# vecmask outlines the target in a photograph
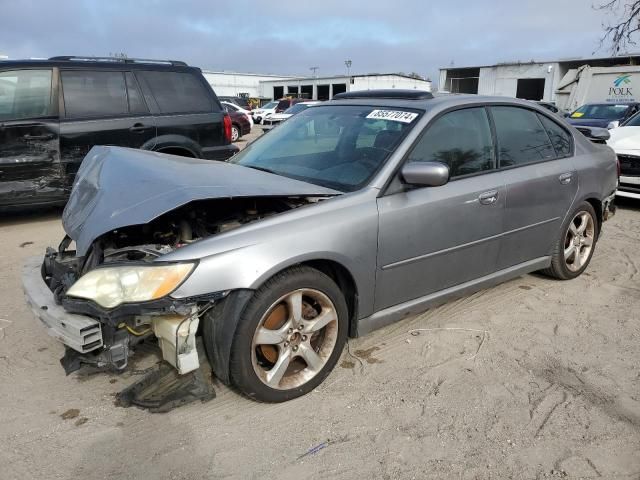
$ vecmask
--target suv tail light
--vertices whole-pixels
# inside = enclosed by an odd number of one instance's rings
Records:
[[[224,136],[225,140],[229,143],[231,143],[232,133],[232,122],[228,113],[225,113],[223,120]]]

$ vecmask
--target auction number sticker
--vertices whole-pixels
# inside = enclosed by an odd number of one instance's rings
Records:
[[[369,119],[387,120],[400,122],[405,123],[411,123],[414,119],[418,117],[418,113],[404,111],[384,110],[374,110],[365,117]]]

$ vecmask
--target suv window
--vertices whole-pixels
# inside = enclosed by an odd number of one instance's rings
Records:
[[[557,157],[564,157],[571,154],[571,146],[572,146],[570,134],[563,128],[555,122],[543,115],[537,114],[548,135],[554,148]]]
[[[409,154],[409,162],[418,162],[435,161],[444,163],[449,166],[451,177],[472,174],[493,169],[495,165],[491,130],[485,107],[479,107],[454,111],[446,114],[432,122]]]
[[[140,74],[147,82],[159,107],[161,113],[178,113],[211,112],[214,108],[209,94],[200,79],[191,73],[181,72],[145,71]]]
[[[495,125],[498,148],[498,156],[500,168],[555,158],[555,152],[548,135],[540,121],[537,114],[532,111],[523,108],[503,106],[490,107]]]
[[[51,114],[51,88],[52,70],[15,70],[11,71],[0,72],[0,120],[44,117]]]
[[[66,116],[72,118],[119,115],[128,114],[128,106],[124,76],[123,72],[109,71],[63,70],[61,75]]]

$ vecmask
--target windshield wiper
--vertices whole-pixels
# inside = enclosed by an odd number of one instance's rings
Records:
[[[268,168],[259,166],[251,165],[242,165],[248,168],[256,169],[257,170],[262,171],[273,174],[280,175],[277,172]]]

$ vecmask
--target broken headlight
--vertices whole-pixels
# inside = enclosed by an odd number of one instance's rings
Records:
[[[194,268],[194,263],[170,264],[142,266],[129,266],[98,268],[87,273],[77,280],[66,293],[69,296],[91,300],[106,308],[112,308],[124,303],[148,301],[158,299],[167,295],[173,291],[187,278]]]

